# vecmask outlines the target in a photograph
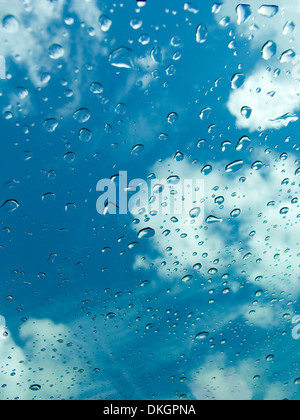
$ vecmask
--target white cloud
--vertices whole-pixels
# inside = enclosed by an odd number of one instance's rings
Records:
[[[226,162],[213,163],[213,172],[205,178],[205,217],[212,216],[220,218],[222,223],[195,225],[188,223],[185,216],[177,216],[178,222],[172,222],[169,216],[160,215],[152,216],[146,221],[140,216],[140,224],[134,226],[137,231],[150,226],[157,234],[150,240],[157,257],[137,255],[134,266],[136,270],[149,268],[153,263],[158,271],[160,277],[173,284],[178,283],[188,275],[194,276],[187,285],[197,281],[206,281],[211,278],[213,282],[227,272],[231,273],[228,286],[232,293],[239,294],[239,283],[246,281],[261,289],[280,296],[282,293],[297,298],[300,294],[299,269],[299,237],[295,233],[299,225],[298,183],[296,157],[292,155],[285,161],[263,153],[260,158],[264,165],[260,170],[245,167],[238,175],[225,172]],[[231,315],[231,319],[242,316],[256,326],[269,329],[278,325],[281,316],[279,306],[276,313],[271,309],[249,308],[242,306]],[[200,170],[186,161],[176,162],[172,159],[157,163],[151,170],[158,179],[166,178],[171,175],[176,175],[182,178],[199,178]],[[236,219],[230,217],[231,212],[238,209],[242,212]],[[217,197],[223,197],[224,202],[221,206],[215,203]],[[199,263],[203,266],[199,271],[192,268]],[[246,179],[244,183],[239,180],[243,175]],[[249,316],[251,309],[257,310]],[[165,236],[165,231],[169,231],[169,235]]]
[[[259,68],[251,75],[246,80],[243,86],[238,90],[231,93],[227,106],[232,115],[236,117],[238,127],[249,129],[250,131],[272,129],[278,129],[288,125],[290,122],[298,120],[298,117],[293,113],[299,109],[300,99],[300,84],[290,77],[282,76],[275,78],[273,74],[264,68]],[[242,114],[242,107],[251,107],[252,113],[249,119],[245,118]]]
[[[294,66],[297,65],[297,60],[291,60],[292,56],[299,53],[300,28],[297,23],[300,16],[300,9],[298,0],[287,1],[283,6],[279,5],[277,14],[270,18],[259,12],[260,6],[265,5],[275,6],[272,2],[250,1],[251,14],[245,22],[238,24],[236,7],[241,2],[228,0],[224,2],[220,13],[216,15],[218,22],[223,16],[228,16],[232,23],[236,24],[236,30],[238,35],[249,42],[249,47],[254,55],[256,51],[260,57],[251,73],[248,69],[250,63],[243,65],[247,77],[243,86],[239,89],[232,92],[227,105],[229,110],[236,118],[238,127],[247,128],[251,131],[278,128],[297,120],[293,114],[299,110],[300,106],[299,96],[300,86],[294,75]],[[262,57],[261,50],[268,41],[272,41],[276,46],[276,53],[266,61]],[[241,115],[241,109],[245,106],[252,107],[252,116],[248,119]],[[292,55],[286,60],[282,60],[282,55],[291,49]],[[279,76],[277,69],[282,72]],[[266,72],[267,67],[270,71]]]
[[[244,378],[243,369],[238,366],[232,367],[228,367],[224,357],[216,357],[211,360],[209,360],[202,366],[193,375],[195,379],[191,381],[189,385],[194,397],[198,400],[251,400],[253,396],[253,393],[249,384],[248,378]]]
[[[73,338],[71,333],[65,325],[61,324],[57,325],[49,320],[35,320],[33,319],[26,322],[20,329],[20,338],[24,343],[24,347],[19,347],[9,334],[6,340],[0,341],[0,375],[1,399],[47,399],[68,399],[72,397],[76,397],[81,392],[78,376],[78,369],[80,366],[80,360],[78,349],[70,346]],[[29,388],[33,385],[40,385],[40,390],[33,390]]]

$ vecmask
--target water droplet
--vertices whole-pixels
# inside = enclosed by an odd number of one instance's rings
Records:
[[[92,82],[94,83],[91,83],[90,87],[90,91],[95,94],[101,94],[103,92],[103,88],[101,84],[97,82]]]
[[[131,27],[135,30],[136,30],[140,29],[143,23],[142,20],[136,19],[132,19],[130,23]]]
[[[36,392],[40,390],[41,389],[41,385],[36,384],[32,384],[34,385],[31,385],[29,389],[32,391]]]
[[[251,139],[247,136],[243,136],[238,142],[236,148],[237,151],[242,151],[246,150],[249,145],[250,145],[251,141]]]
[[[144,152],[145,148],[146,147],[142,144],[139,144],[135,145],[132,149],[131,154],[135,156],[139,156]]]
[[[281,55],[280,62],[283,63],[289,63],[295,58],[296,54],[293,50],[290,49],[286,51]]]
[[[281,209],[280,212],[281,215],[285,215],[288,214],[289,210],[289,208],[287,207],[285,207]]]
[[[201,341],[206,339],[209,335],[209,333],[207,332],[202,332],[198,334],[197,334],[195,338],[197,339],[195,340],[201,340]]]
[[[187,283],[191,281],[193,278],[193,276],[191,275],[187,275],[183,277],[182,280],[183,283]]]
[[[86,143],[90,141],[92,138],[93,133],[88,129],[84,128],[79,131],[79,138],[81,141]]]
[[[108,32],[111,27],[112,23],[112,21],[108,16],[104,15],[101,15],[99,19],[99,25],[100,27],[103,32]]]
[[[17,32],[19,29],[20,24],[16,17],[12,15],[8,15],[4,17],[2,21],[2,25],[5,31],[12,34]]]
[[[170,124],[174,124],[178,119],[178,114],[174,112],[173,112],[169,114],[167,118],[168,123]]]
[[[54,60],[57,60],[63,57],[65,53],[64,48],[59,44],[52,44],[49,48],[48,53],[50,58]]]
[[[112,313],[108,313],[106,316],[106,319],[112,319],[116,317],[116,314],[111,312]]]
[[[246,106],[244,106],[243,108],[242,106],[241,113],[241,114],[244,118],[249,119],[251,117],[252,113],[252,109],[250,107]]]
[[[220,197],[216,197],[214,201],[215,201],[216,204],[221,205],[223,204],[225,200],[223,196],[218,196]]]
[[[19,208],[19,202],[13,199],[8,199],[10,200],[7,200],[2,204],[0,208],[2,208],[9,212],[9,213],[13,212]]]
[[[298,379],[295,379],[294,384],[296,385],[300,385],[300,378],[296,378]]]
[[[137,0],[137,6],[140,8],[144,7],[146,4],[146,0]]]
[[[211,224],[218,223],[222,223],[223,221],[223,219],[210,215],[212,216],[208,216],[206,219],[206,223]]]
[[[162,61],[162,52],[160,47],[159,46],[155,46],[151,51],[151,57],[154,62],[161,63]]]
[[[240,73],[238,73],[234,75],[231,81],[231,88],[235,90],[238,89],[244,84],[245,80],[245,75]]]
[[[74,112],[73,117],[78,123],[84,123],[86,122],[90,119],[91,115],[89,110],[85,108],[81,108]]]
[[[295,26],[294,22],[290,20],[291,21],[288,21],[285,25],[283,29],[283,35],[291,35],[293,32],[295,28]]]
[[[269,60],[270,59],[276,54],[277,50],[277,45],[272,41],[268,41],[262,48],[262,56],[265,60]]]
[[[28,96],[29,93],[27,89],[23,87],[17,87],[16,90],[16,94],[18,98],[23,100],[24,99]]]
[[[239,160],[234,162],[233,162],[226,166],[225,170],[229,173],[234,173],[238,171],[243,167],[244,163],[244,161],[243,160]]]
[[[201,24],[197,27],[196,32],[196,42],[201,44],[202,43],[206,42],[208,34],[207,26],[205,24]]]
[[[259,170],[264,166],[262,162],[261,161],[257,161],[253,163],[251,167],[252,167],[253,170]]]
[[[134,55],[133,50],[130,49],[126,47],[120,47],[112,52],[109,57],[109,61],[111,65],[119,68],[123,68],[130,69],[134,67]]]
[[[237,21],[238,25],[240,25],[246,22],[247,20],[251,15],[251,6],[247,4],[239,4],[236,8],[237,17]]]
[[[177,162],[184,160],[184,154],[182,152],[178,151],[177,152],[174,157],[174,160],[179,161]]]
[[[198,218],[201,213],[201,211],[200,207],[196,207],[192,209],[191,209],[189,213],[190,217],[193,218]]]
[[[119,105],[118,103],[115,109],[115,113],[118,115],[122,116],[126,114],[127,110],[127,106],[123,103],[119,103]]]
[[[258,13],[263,16],[270,18],[271,18],[277,14],[279,9],[279,7],[275,5],[263,5],[258,9]]]
[[[211,165],[207,165],[203,167],[201,171],[202,174],[206,176],[210,174],[211,173],[213,169]]]
[[[204,121],[209,119],[211,115],[212,111],[213,110],[209,107],[202,109],[199,115],[200,119]]]
[[[241,212],[241,210],[239,209],[234,209],[230,214],[230,215],[232,218],[236,218],[240,216]]]
[[[152,238],[155,234],[155,233],[154,229],[148,227],[148,228],[143,229],[139,231],[137,236],[138,236],[139,239],[145,238],[149,239],[147,238]]]
[[[198,6],[192,3],[185,3],[184,6],[184,10],[194,14],[196,14],[200,11],[199,10]]]
[[[50,133],[54,132],[59,124],[57,120],[53,118],[49,119],[46,119],[44,122],[43,126],[46,131]]]
[[[64,161],[69,164],[74,162],[75,161],[75,157],[76,157],[74,153],[73,152],[69,152],[65,154],[64,157]]]

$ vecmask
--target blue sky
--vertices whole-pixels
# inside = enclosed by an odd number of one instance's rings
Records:
[[[137,8],[135,1],[117,2],[77,1],[16,0],[0,4],[2,25],[0,29],[1,53],[7,60],[7,80],[0,80],[0,97],[2,133],[1,178],[0,239],[1,274],[0,315],[5,317],[8,336],[0,341],[0,399],[41,399],[299,399],[299,342],[292,338],[292,318],[299,313],[299,173],[299,83],[295,75],[300,34],[298,26],[291,23],[300,12],[297,1],[279,1],[276,15],[269,17],[270,9],[262,10],[260,1],[251,1],[251,13],[245,22],[237,23],[238,2],[229,0],[218,6],[213,1],[195,2],[149,0],[144,8]],[[96,212],[96,183],[123,170],[128,171],[128,178],[146,178],[153,172],[159,180],[174,175],[184,178],[203,178],[205,182],[205,220],[211,216],[221,219],[221,223],[190,225],[183,216],[175,224],[166,216],[140,217],[137,225],[132,215],[102,216]],[[266,61],[262,56],[261,49],[270,40],[276,45],[276,53]],[[137,232],[146,226],[156,230],[153,238],[138,239]],[[196,30],[199,25],[208,33],[204,43],[196,43]],[[225,168],[234,161],[243,161],[238,172],[228,172]],[[74,119],[74,112],[86,109],[84,123]],[[93,135],[87,142],[81,140],[79,133],[83,128]],[[132,155],[132,148],[140,143],[145,147],[141,155]],[[251,140],[240,150],[236,146],[244,135]],[[168,122],[169,113],[177,113],[178,119],[173,125]],[[250,118],[245,118],[241,111],[244,106],[252,109]],[[185,158],[178,163],[173,157],[179,150]],[[236,74],[243,85],[234,86],[231,82]],[[205,176],[202,169],[210,164],[213,170]],[[90,85],[96,83],[100,93],[93,93]],[[289,59],[283,61],[282,54],[290,49]],[[187,283],[181,281],[187,274],[194,277]],[[238,209],[241,213],[236,219],[230,215]],[[99,26],[99,17],[109,25]]]

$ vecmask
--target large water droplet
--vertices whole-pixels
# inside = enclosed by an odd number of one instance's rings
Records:
[[[63,57],[65,53],[64,49],[61,45],[57,44],[52,44],[49,48],[48,53],[50,58],[54,60],[57,60]]]
[[[54,132],[56,129],[58,125],[58,121],[56,119],[52,118],[50,119],[46,119],[44,122],[43,126],[46,131],[50,133]]]
[[[2,208],[11,213],[12,212],[13,212],[19,208],[19,202],[13,199],[8,199],[10,200],[7,200],[2,204],[0,208]]]
[[[41,389],[41,385],[37,384],[32,384],[34,385],[31,385],[29,389],[32,391],[38,392],[36,391],[39,391]]]
[[[240,25],[247,21],[247,20],[251,15],[251,6],[247,4],[239,4],[236,8],[237,17],[237,21],[238,25]]]
[[[197,334],[195,338],[197,339],[195,340],[201,340],[201,341],[206,339],[209,335],[209,333],[207,332],[202,332],[198,334]]]
[[[84,123],[86,122],[90,119],[91,115],[89,110],[85,108],[81,108],[74,112],[73,117],[78,123]]]
[[[275,5],[263,5],[259,8],[258,13],[261,15],[266,17],[271,18],[277,14],[279,9],[279,7]]]
[[[227,165],[225,169],[227,171],[225,172],[231,173],[229,172],[233,173],[238,171],[243,167],[244,163],[244,161],[243,160],[240,160],[233,162]]]
[[[4,17],[2,21],[2,25],[5,31],[12,34],[17,32],[19,29],[20,24],[16,17],[12,15],[8,15]]]
[[[102,31],[104,32],[108,32],[112,24],[112,20],[107,16],[106,15],[102,15],[99,19],[99,25]]]
[[[84,128],[79,131],[79,138],[81,141],[86,143],[90,141],[92,138],[93,133],[88,129]]]
[[[134,67],[134,55],[133,50],[130,49],[126,47],[120,47],[112,52],[109,57],[109,60],[111,65],[119,68],[123,68],[130,69]]]
[[[265,60],[269,60],[271,58],[276,54],[277,50],[277,46],[274,41],[269,41],[263,46],[262,51],[262,56]]]
[[[249,137],[247,136],[243,136],[238,142],[236,148],[237,151],[241,151],[246,150],[249,145],[250,145],[251,141]]]
[[[238,73],[234,75],[231,81],[231,88],[236,90],[237,89],[238,89],[244,84],[245,80],[245,75],[240,73]]]
[[[148,228],[143,229],[138,232],[138,235],[137,235],[139,239],[145,238],[149,239],[147,238],[152,238],[155,234],[155,230],[151,228],[148,227]]]

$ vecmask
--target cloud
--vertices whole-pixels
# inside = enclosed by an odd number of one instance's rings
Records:
[[[251,400],[253,396],[253,393],[249,385],[248,378],[245,378],[241,367],[237,366],[233,367],[228,367],[224,357],[215,357],[211,360],[209,360],[193,374],[194,380],[190,382],[189,386],[194,396],[197,400]]]
[[[236,123],[239,128],[246,128],[250,131],[272,129],[279,129],[287,125],[291,122],[297,121],[298,117],[294,114],[299,108],[300,85],[290,77],[284,76],[275,77],[271,72],[263,68],[259,68],[251,75],[246,80],[243,86],[238,90],[231,93],[228,101],[227,106],[232,115],[236,116]],[[243,107],[251,108],[251,115],[248,119],[243,116]]]
[[[33,319],[26,322],[20,329],[20,338],[24,343],[23,347],[17,345],[9,333],[8,337],[4,340],[0,340],[0,375],[1,399],[19,399],[23,400],[36,399],[65,399],[76,398],[81,391],[79,383],[78,372],[80,365],[79,351],[74,342],[74,338],[68,328],[62,324],[55,324],[49,320],[35,320]],[[83,380],[86,375],[81,375]]]
[[[201,295],[207,293],[208,289],[201,290],[196,286],[209,284],[212,290],[221,288],[220,281],[226,275],[228,292],[232,295],[230,311],[219,308],[223,312],[220,318],[227,322],[243,317],[250,325],[269,330],[279,325],[283,310],[280,303],[275,311],[269,304],[264,302],[265,308],[248,306],[244,296],[240,299],[245,282],[251,285],[257,290],[278,296],[287,296],[295,298],[300,297],[299,270],[299,237],[295,235],[299,222],[299,207],[297,197],[299,181],[296,174],[297,162],[296,157],[291,155],[285,160],[268,154],[257,152],[261,159],[253,165],[246,165],[236,174],[225,172],[226,162],[211,163],[214,170],[205,178],[205,222],[201,224],[191,224],[185,216],[177,216],[176,222],[169,216],[160,214],[147,217],[139,217],[140,223],[134,227],[138,231],[149,227],[155,231],[155,236],[150,239],[152,250],[151,255],[137,255],[134,264],[135,270],[147,270],[154,266],[160,278],[173,286],[186,283],[186,287],[194,285]],[[159,179],[175,176],[197,179],[201,177],[199,169],[185,160],[178,162],[171,158],[156,164],[150,171]],[[217,219],[218,223],[209,223],[212,217]],[[182,293],[182,287],[178,287],[178,292]],[[219,296],[214,299],[218,305]],[[219,327],[225,324],[220,322]]]
[[[227,105],[229,110],[236,118],[238,128],[246,128],[251,131],[271,129],[278,129],[298,119],[294,114],[299,111],[300,105],[299,98],[300,86],[295,73],[295,67],[298,63],[297,55],[300,36],[300,26],[296,24],[300,16],[299,2],[295,0],[290,1],[276,8],[273,4],[267,2],[253,1],[246,6],[237,1],[227,0],[223,5],[220,12],[215,16],[219,22],[224,17],[229,17],[230,21],[236,25],[236,31],[239,37],[247,41],[252,59],[248,62],[243,63],[246,79],[244,85],[231,93]],[[243,107],[249,107],[253,110],[251,116],[247,118],[243,116],[241,111]],[[262,55],[263,46],[272,45],[267,54]],[[253,62],[257,62],[253,70],[249,69]],[[257,54],[258,58],[253,57]]]

